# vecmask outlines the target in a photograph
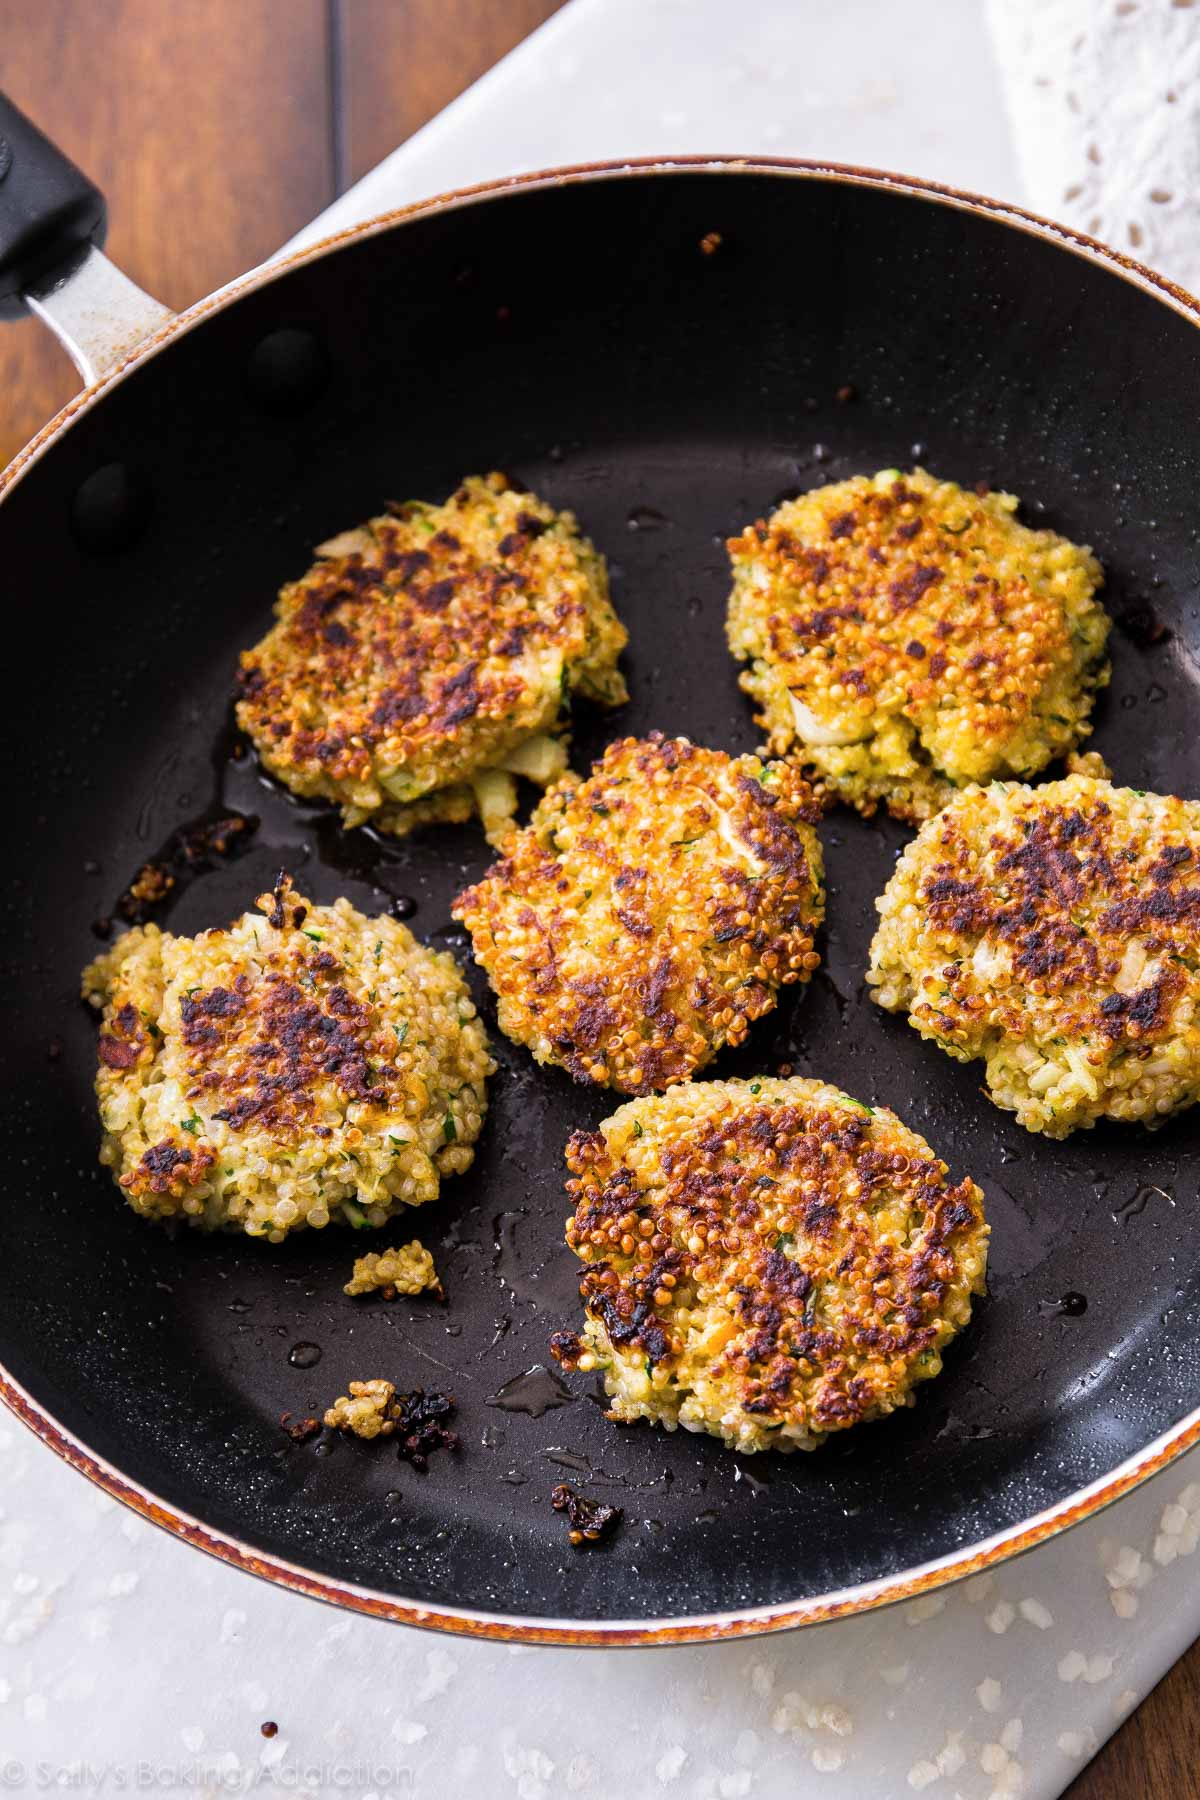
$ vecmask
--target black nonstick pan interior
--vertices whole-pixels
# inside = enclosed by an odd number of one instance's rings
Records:
[[[1139,1452],[1200,1400],[1200,1292],[1195,1245],[1197,1114],[1156,1133],[1100,1127],[1058,1145],[1029,1136],[983,1097],[978,1067],[955,1066],[863,997],[873,908],[907,832],[838,811],[824,825],[830,900],[819,974],[710,1071],[716,1076],[793,1065],[897,1111],[985,1190],[993,1232],[988,1299],[915,1408],[801,1456],[737,1458],[709,1439],[609,1425],[588,1379],[514,1378],[546,1361],[549,1333],[576,1320],[574,1260],[564,1247],[563,1141],[613,1106],[492,1033],[500,1066],[475,1168],[379,1244],[417,1233],[434,1250],[451,1303],[354,1303],[340,1293],[362,1238],[333,1228],[280,1246],[169,1235],[135,1218],[96,1163],[93,1021],[77,998],[79,973],[130,878],[184,828],[232,811],[258,821],[243,851],[181,881],[159,918],[182,932],[229,920],[286,866],[310,896],[376,910],[410,898],[417,935],[467,956],[449,904],[490,859],[476,829],[437,828],[399,844],[340,829],[332,812],[297,804],[235,754],[228,699],[237,652],[264,631],[277,585],[306,568],[311,546],[391,499],[443,497],[463,473],[501,467],[577,515],[609,559],[615,599],[631,631],[628,708],[578,719],[577,767],[614,735],[660,729],[734,751],[758,741],[723,640],[727,536],[795,490],[896,463],[1015,489],[1029,518],[1092,544],[1107,567],[1115,669],[1093,738],[1119,779],[1142,788],[1199,793],[1200,337],[1184,313],[1093,259],[977,211],[834,177],[687,170],[529,189],[423,217],[293,269],[181,337],[80,418],[0,506],[7,784],[2,1075],[10,1133],[0,1214],[0,1356],[43,1408],[129,1478],[259,1552],[421,1604],[568,1622],[665,1619],[789,1603],[898,1574],[1031,1518]],[[323,1409],[351,1378],[379,1375],[455,1394],[464,1445],[418,1474],[382,1444],[288,1440],[278,1418]],[[548,1494],[561,1479],[625,1508],[625,1528],[604,1550],[573,1552]]]

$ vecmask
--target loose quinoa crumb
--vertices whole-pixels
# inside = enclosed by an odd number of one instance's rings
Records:
[[[350,1382],[348,1394],[337,1398],[324,1414],[324,1424],[328,1427],[346,1432],[366,1440],[392,1435],[396,1429],[393,1406],[396,1390],[394,1384],[382,1377]]]
[[[380,1291],[387,1300],[399,1295],[414,1295],[424,1291],[431,1291],[441,1300],[445,1300],[445,1291],[436,1271],[432,1255],[417,1239],[405,1246],[367,1254],[355,1260],[352,1277],[342,1290],[351,1297]]]

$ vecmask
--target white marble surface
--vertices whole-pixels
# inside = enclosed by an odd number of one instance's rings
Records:
[[[711,152],[784,154],[853,162],[944,180],[1009,199],[1021,198],[1021,176],[981,0],[573,0],[528,40],[292,240],[297,244],[418,198],[508,173],[596,159]]]
[[[851,1800],[1058,1794],[1099,1743],[1200,1630],[1200,1599],[1189,1560],[1200,1536],[1200,1452],[1104,1515],[988,1578],[906,1607],[782,1638],[668,1652],[520,1650],[433,1637],[336,1613],[256,1582],[180,1546],[90,1488],[13,1422],[0,1422],[0,1789],[231,1794],[257,1789],[456,1800],[678,1797],[781,1800],[829,1791]],[[1106,232],[1186,280],[1198,265],[1188,206],[1200,133],[1182,131],[1200,16],[1178,0],[1139,0],[1150,30],[1131,41],[1130,0],[840,0],[578,0],[311,226],[305,238],[460,183],[563,161],[692,150],[782,152],[887,165],[1016,199]],[[1089,131],[1110,129],[1101,83],[1120,93],[1125,142],[1141,112],[1126,90],[1164,96],[1167,60],[1178,99],[1157,101],[1133,165],[1080,131],[1065,70],[1084,88]]]

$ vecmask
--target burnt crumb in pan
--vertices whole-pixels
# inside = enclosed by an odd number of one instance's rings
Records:
[[[429,1455],[439,1449],[457,1449],[460,1442],[458,1434],[443,1422],[455,1412],[455,1402],[452,1396],[415,1389],[411,1393],[399,1395],[397,1401],[396,1432],[400,1457],[422,1473],[427,1469]]]
[[[1161,618],[1148,600],[1134,600],[1115,614],[1115,622],[1123,634],[1140,649],[1149,649],[1167,641],[1172,635],[1170,629]]]
[[[455,1411],[454,1397],[418,1389],[398,1394],[394,1384],[382,1378],[349,1382],[348,1395],[340,1396],[324,1415],[324,1425],[367,1440],[382,1437],[395,1437],[400,1458],[422,1473],[428,1469],[428,1456],[440,1448],[457,1449],[459,1442],[458,1434],[444,1423]]]
[[[623,1509],[585,1497],[565,1483],[555,1487],[551,1495],[551,1503],[555,1511],[566,1513],[569,1542],[577,1548],[605,1542],[615,1534],[623,1519]]]
[[[131,924],[143,924],[190,877],[211,869],[215,863],[229,859],[247,847],[258,828],[259,820],[255,817],[237,813],[183,825],[173,832],[160,852],[145,863],[117,900],[115,911],[119,918]]]
[[[321,1420],[311,1415],[297,1419],[289,1412],[284,1412],[280,1418],[280,1426],[289,1438],[297,1444],[309,1441],[321,1431]]]

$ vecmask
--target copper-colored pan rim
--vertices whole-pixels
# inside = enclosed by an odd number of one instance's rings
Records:
[[[1114,1503],[1200,1441],[1199,1407],[1135,1455],[1062,1502],[969,1548],[912,1570],[807,1600],[669,1620],[581,1621],[527,1618],[449,1607],[430,1607],[315,1573],[264,1553],[179,1511],[95,1454],[0,1366],[0,1400],[67,1463],[146,1519],[234,1567],[274,1582],[288,1590],[382,1619],[481,1639],[582,1647],[649,1646],[721,1641],[831,1621],[913,1598],[987,1569],[1039,1545]],[[786,158],[689,155],[591,163],[529,173],[457,190],[364,221],[264,265],[205,298],[153,333],[96,384],[74,397],[0,474],[0,500],[69,427],[127,375],[214,313],[288,272],[337,249],[432,213],[533,188],[660,173],[774,174],[899,192],[994,218],[1098,264],[1200,323],[1200,302],[1184,289],[1096,239],[1016,206],[926,180],[858,166]]]

